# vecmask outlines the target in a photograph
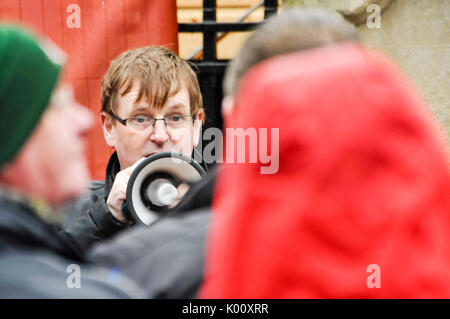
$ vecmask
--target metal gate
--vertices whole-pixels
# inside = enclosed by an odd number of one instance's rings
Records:
[[[252,23],[239,21],[232,23],[219,23],[216,19],[216,0],[203,0],[203,23],[182,23],[178,24],[178,32],[201,32],[203,36],[203,60],[188,60],[194,63],[198,68],[197,73],[203,97],[207,119],[203,128],[216,127],[222,129],[223,122],[220,109],[222,97],[222,83],[226,66],[229,60],[221,60],[217,59],[217,42],[219,37],[218,32],[224,34],[231,31],[250,31],[260,23]],[[278,0],[264,0],[253,7],[249,12],[263,5],[265,9],[264,14],[264,19],[266,19],[271,15],[276,13],[278,8]]]

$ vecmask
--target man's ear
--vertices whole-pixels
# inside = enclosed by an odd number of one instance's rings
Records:
[[[197,116],[195,121],[194,122],[193,140],[193,144],[195,148],[198,145],[201,133],[202,124],[204,119],[205,115],[204,109],[200,109],[197,113]]]
[[[113,147],[115,147],[115,136],[113,130],[113,120],[110,115],[104,112],[101,112],[100,116],[104,137],[106,142],[108,146]]]

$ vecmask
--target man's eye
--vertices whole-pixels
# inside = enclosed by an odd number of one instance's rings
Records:
[[[147,123],[149,120],[149,118],[144,116],[137,116],[139,117],[135,117],[135,119],[136,123],[141,124]]]
[[[171,115],[170,117],[169,115],[169,120],[173,122],[177,122],[181,120],[182,116],[181,118],[181,115]]]

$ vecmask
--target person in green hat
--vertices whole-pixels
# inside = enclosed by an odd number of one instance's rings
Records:
[[[141,296],[142,292],[138,286],[117,272],[87,263],[83,255],[63,232],[58,231],[58,211],[68,200],[78,197],[84,189],[90,177],[84,152],[86,132],[91,128],[93,117],[89,110],[75,101],[71,87],[60,80],[65,55],[58,47],[47,40],[40,40],[19,26],[0,25],[0,146],[0,298],[124,298]]]

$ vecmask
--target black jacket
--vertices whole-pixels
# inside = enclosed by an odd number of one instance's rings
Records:
[[[57,231],[55,227],[42,221],[36,214],[33,207],[27,201],[14,199],[3,194],[0,198],[0,298],[118,298],[141,297],[142,293],[138,287],[124,276],[116,271],[112,273],[109,269],[97,266],[86,262],[83,255],[65,234]]]

